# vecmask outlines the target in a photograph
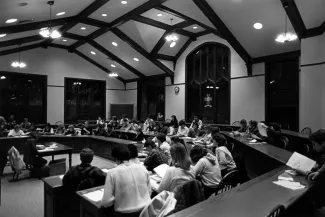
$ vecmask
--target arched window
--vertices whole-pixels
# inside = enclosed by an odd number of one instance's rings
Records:
[[[186,119],[189,120],[195,115],[201,118],[205,122],[224,124],[229,124],[230,118],[230,49],[226,46],[222,44],[214,42],[209,42],[201,45],[191,52],[186,59]]]

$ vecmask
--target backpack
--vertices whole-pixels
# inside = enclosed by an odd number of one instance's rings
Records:
[[[9,159],[13,172],[17,173],[21,173],[21,171],[25,166],[25,164],[21,156],[20,155],[18,150],[17,150],[13,145],[9,151],[8,150]]]

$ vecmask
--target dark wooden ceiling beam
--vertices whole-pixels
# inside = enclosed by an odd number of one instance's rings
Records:
[[[101,28],[102,27],[110,27],[110,24],[109,23],[94,19],[90,18],[86,18],[82,20],[82,22],[88,25],[90,25]]]
[[[104,54],[108,57],[122,66],[133,73],[134,74],[140,78],[145,79],[145,75],[142,74],[142,73],[131,66],[115,55],[99,44],[97,42],[93,41],[88,41],[89,44]]]
[[[312,37],[313,37],[324,34],[325,32],[325,20],[319,27],[311,28],[312,29],[307,29],[305,37],[307,38]]]
[[[69,47],[64,45],[57,44],[53,43],[50,43],[48,46],[50,47],[64,49],[64,50],[68,50],[69,52]]]
[[[63,37],[75,40],[84,41],[86,40],[86,37],[71,33],[67,32],[66,32],[62,34],[62,38]]]
[[[154,7],[158,10],[160,10],[167,13],[180,18],[186,21],[194,23],[200,26],[205,29],[210,31],[214,34],[221,38],[224,38],[220,31],[194,19],[187,16],[177,11],[167,7],[163,5],[159,5],[161,6]]]
[[[252,59],[254,64],[259,63],[268,62],[272,62],[282,60],[288,58],[295,58],[300,57],[301,53],[301,51],[299,50],[295,51],[294,51],[283,53],[271,55],[266,56],[258,57]]]
[[[251,58],[247,51],[244,48],[238,41],[219,17],[207,2],[206,0],[192,0],[202,12],[209,20],[221,33],[230,44],[241,57],[245,62],[246,64],[251,62]]]
[[[294,0],[281,0],[281,2],[291,23],[299,39],[304,38],[305,38],[306,32],[306,27],[300,14],[296,4]]]
[[[41,40],[44,38],[40,35],[32,35],[34,36],[30,36],[22,38],[21,38],[0,42],[0,47],[4,47],[18,45],[22,45],[26,43],[29,43]]]
[[[159,40],[154,47],[150,53],[151,55],[156,56],[159,51],[164,45],[165,44],[167,35],[170,34],[170,33],[171,32],[166,30]]]
[[[162,63],[152,56],[143,48],[134,41],[129,37],[117,28],[113,28],[111,31],[117,36],[132,47],[134,49],[151,62],[162,70],[171,77],[172,82],[174,77],[174,72],[167,67]]]
[[[159,59],[169,61],[174,61],[175,58],[172,56],[162,54],[158,54],[156,55],[157,59]]]
[[[193,22],[186,21],[182,21],[184,22],[181,22],[172,26],[171,27],[172,30],[174,30],[186,28],[194,24]]]
[[[25,51],[41,47],[41,43],[37,43],[35,44],[30,45],[19,47],[21,48],[16,48],[8,50],[0,51],[0,56],[8,55],[11,54]]]
[[[85,60],[102,70],[108,74],[112,72],[111,71],[105,67],[88,57],[77,50],[73,50],[73,52]],[[125,86],[126,80],[119,76],[115,78],[119,80],[120,80]]]
[[[204,31],[199,32],[195,34],[195,37],[198,38],[206,35],[212,33],[208,30],[204,30]]]

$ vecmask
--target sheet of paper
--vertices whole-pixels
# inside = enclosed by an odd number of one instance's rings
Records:
[[[59,178],[62,179],[63,179],[64,175],[60,175]]]
[[[302,172],[305,173],[309,171],[314,167],[316,163],[315,161],[308,158],[296,152],[294,152],[286,164],[287,166],[291,167],[291,168]]]
[[[286,181],[280,180],[282,181],[274,181],[273,183],[286,188],[293,190],[297,190],[305,188],[305,186],[300,184],[299,182],[294,182]]]
[[[102,200],[104,194],[104,190],[103,189],[99,189],[101,190],[98,190],[84,194],[83,196],[87,197],[90,201],[91,200],[95,202],[98,202]]]
[[[106,173],[108,173],[109,170],[104,168],[101,170]]]
[[[260,123],[258,123],[258,128],[260,135],[265,136],[263,137],[267,137],[266,128],[265,129],[266,126],[264,124]]]
[[[55,150],[50,148],[46,148],[42,150],[38,150],[38,152],[45,152],[49,151],[53,151]]]
[[[166,172],[169,167],[167,164],[162,164],[158,166],[159,167],[154,168],[154,172],[159,176],[162,178],[163,178]]]

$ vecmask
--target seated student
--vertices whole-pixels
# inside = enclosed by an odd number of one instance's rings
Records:
[[[174,115],[171,116],[170,125],[173,126],[176,130],[178,128],[178,124],[179,122],[176,116]]]
[[[247,132],[248,129],[247,122],[245,119],[242,119],[240,122],[240,129],[238,131],[239,133],[243,133]]]
[[[28,120],[28,118],[24,118],[24,120],[21,125],[21,128],[25,130],[29,130],[31,126],[31,124]]]
[[[25,135],[23,131],[22,132],[21,127],[20,125],[16,125],[15,124],[14,129],[10,130],[8,134],[8,137],[18,137],[23,136]]]
[[[24,161],[25,163],[30,165],[34,168],[40,168],[44,167],[47,163],[47,160],[38,155],[38,152],[36,147],[36,143],[37,143],[39,138],[39,134],[36,132],[32,132],[31,134],[30,132],[30,137],[26,140],[24,152]]]
[[[84,148],[80,153],[80,158],[81,164],[71,167],[69,170],[64,176],[62,180],[63,186],[68,190],[73,192],[103,185],[105,184],[106,177],[106,173],[104,172],[100,169],[95,166],[92,166],[91,163],[93,160],[94,154],[93,150],[92,150],[88,148]]]
[[[93,131],[92,127],[90,126],[88,121],[85,121],[84,125],[82,127],[81,131],[81,135],[92,135]]]
[[[94,132],[94,135],[99,136],[107,136],[107,134],[106,130],[105,130],[103,125],[102,124],[98,124],[97,127]]]
[[[65,128],[63,124],[62,124],[58,125],[58,126],[55,133],[57,135],[64,135],[65,133]]]
[[[166,135],[164,134],[160,133],[156,135],[157,140],[158,144],[158,147],[162,150],[163,150],[166,155],[170,156],[170,144],[166,142]]]
[[[53,134],[54,133],[53,128],[52,128],[50,123],[46,123],[44,130],[43,128],[43,133],[49,133]]]
[[[99,124],[104,124],[104,122],[101,117],[98,117],[97,121],[96,122],[97,126]]]
[[[195,138],[196,138],[199,132],[198,125],[196,122],[194,123],[192,123],[192,128],[189,129],[188,137]]]
[[[193,119],[192,123],[190,127],[191,128],[193,128],[193,123],[196,123],[198,127],[199,131],[202,127],[203,123],[202,122],[198,117],[199,116],[194,116]]]
[[[181,137],[186,137],[188,135],[189,129],[186,127],[185,122],[186,121],[182,120],[179,122],[179,126],[176,136]]]
[[[136,137],[132,140],[139,142],[143,141],[144,139],[145,138],[141,128],[138,128],[136,132]]]
[[[157,127],[155,122],[153,121],[152,120],[149,124],[149,127],[147,129],[148,132],[156,132],[158,128]]]
[[[258,124],[257,121],[251,120],[250,122],[249,120],[248,132],[249,134],[258,135],[259,133],[258,127],[257,124]]]
[[[191,161],[189,156],[184,146],[185,145],[183,145],[179,143],[174,143],[176,144],[172,144],[170,151],[172,159],[172,167],[168,168],[165,175],[162,179],[160,183],[157,191],[160,192],[164,191],[164,190],[172,192],[176,186],[184,182],[189,181],[195,178],[194,172],[191,167]]]
[[[0,123],[0,137],[6,137],[5,132],[6,128],[5,130],[5,123]]]
[[[124,125],[123,124],[125,118],[128,122],[129,121],[125,113],[124,115],[123,113],[122,118],[119,122],[120,125]]]
[[[204,148],[200,146],[194,146],[190,154],[191,160],[194,165],[193,169],[196,177],[200,176],[202,182],[204,186],[204,190],[205,198],[209,198],[212,194],[216,192],[216,188],[217,188],[222,178],[221,173],[220,167],[218,161],[218,160],[215,156],[211,154]]]
[[[7,121],[7,126],[9,130],[13,129],[16,124],[16,123],[15,119],[14,114],[10,114],[10,116]]]
[[[69,125],[68,128],[68,129],[65,133],[64,135],[76,135],[76,132],[73,125]]]
[[[147,131],[148,131],[149,126],[152,121],[153,123],[153,120],[149,117],[151,116],[148,116],[144,123],[144,129],[142,130]]]
[[[0,117],[0,125],[6,125],[7,124],[5,118],[1,116]]]
[[[131,124],[130,125],[128,119],[124,118],[126,119],[123,119],[121,130],[129,131],[131,128],[132,127]]]
[[[158,147],[156,145],[152,140],[150,137],[149,139],[147,139],[144,145],[144,149],[145,147],[148,152],[148,155],[145,160],[144,162],[144,166],[150,171],[153,171],[153,169],[162,164],[169,164],[169,159],[170,159],[168,155],[166,155],[164,151]]]
[[[129,162],[132,163],[139,164],[141,163],[139,159],[138,158],[138,151],[137,147],[133,144],[128,144],[128,148],[130,153],[130,157]]]
[[[118,126],[118,123],[117,118],[118,117],[114,116],[113,115],[112,120],[108,121],[110,122],[107,124],[114,128]]]
[[[142,130],[142,131],[146,131],[144,129],[144,121],[142,120],[140,120],[138,124],[138,128]]]
[[[164,121],[164,115],[162,113],[158,112],[157,119],[157,121]]]
[[[108,171],[105,184],[104,190],[104,194],[102,200],[102,207],[108,207],[114,204],[115,216],[139,216],[142,210],[151,200],[150,198],[151,190],[149,174],[143,165],[139,164],[129,163],[130,153],[127,147],[123,146],[115,146],[112,151],[112,157],[116,159],[118,166]]]
[[[213,153],[215,153],[219,163],[219,165],[223,165],[227,167],[227,171],[232,171],[230,170],[236,169],[236,165],[231,153],[230,152],[226,146],[227,146],[227,141],[225,137],[222,134],[218,133],[212,135],[213,143]]]

